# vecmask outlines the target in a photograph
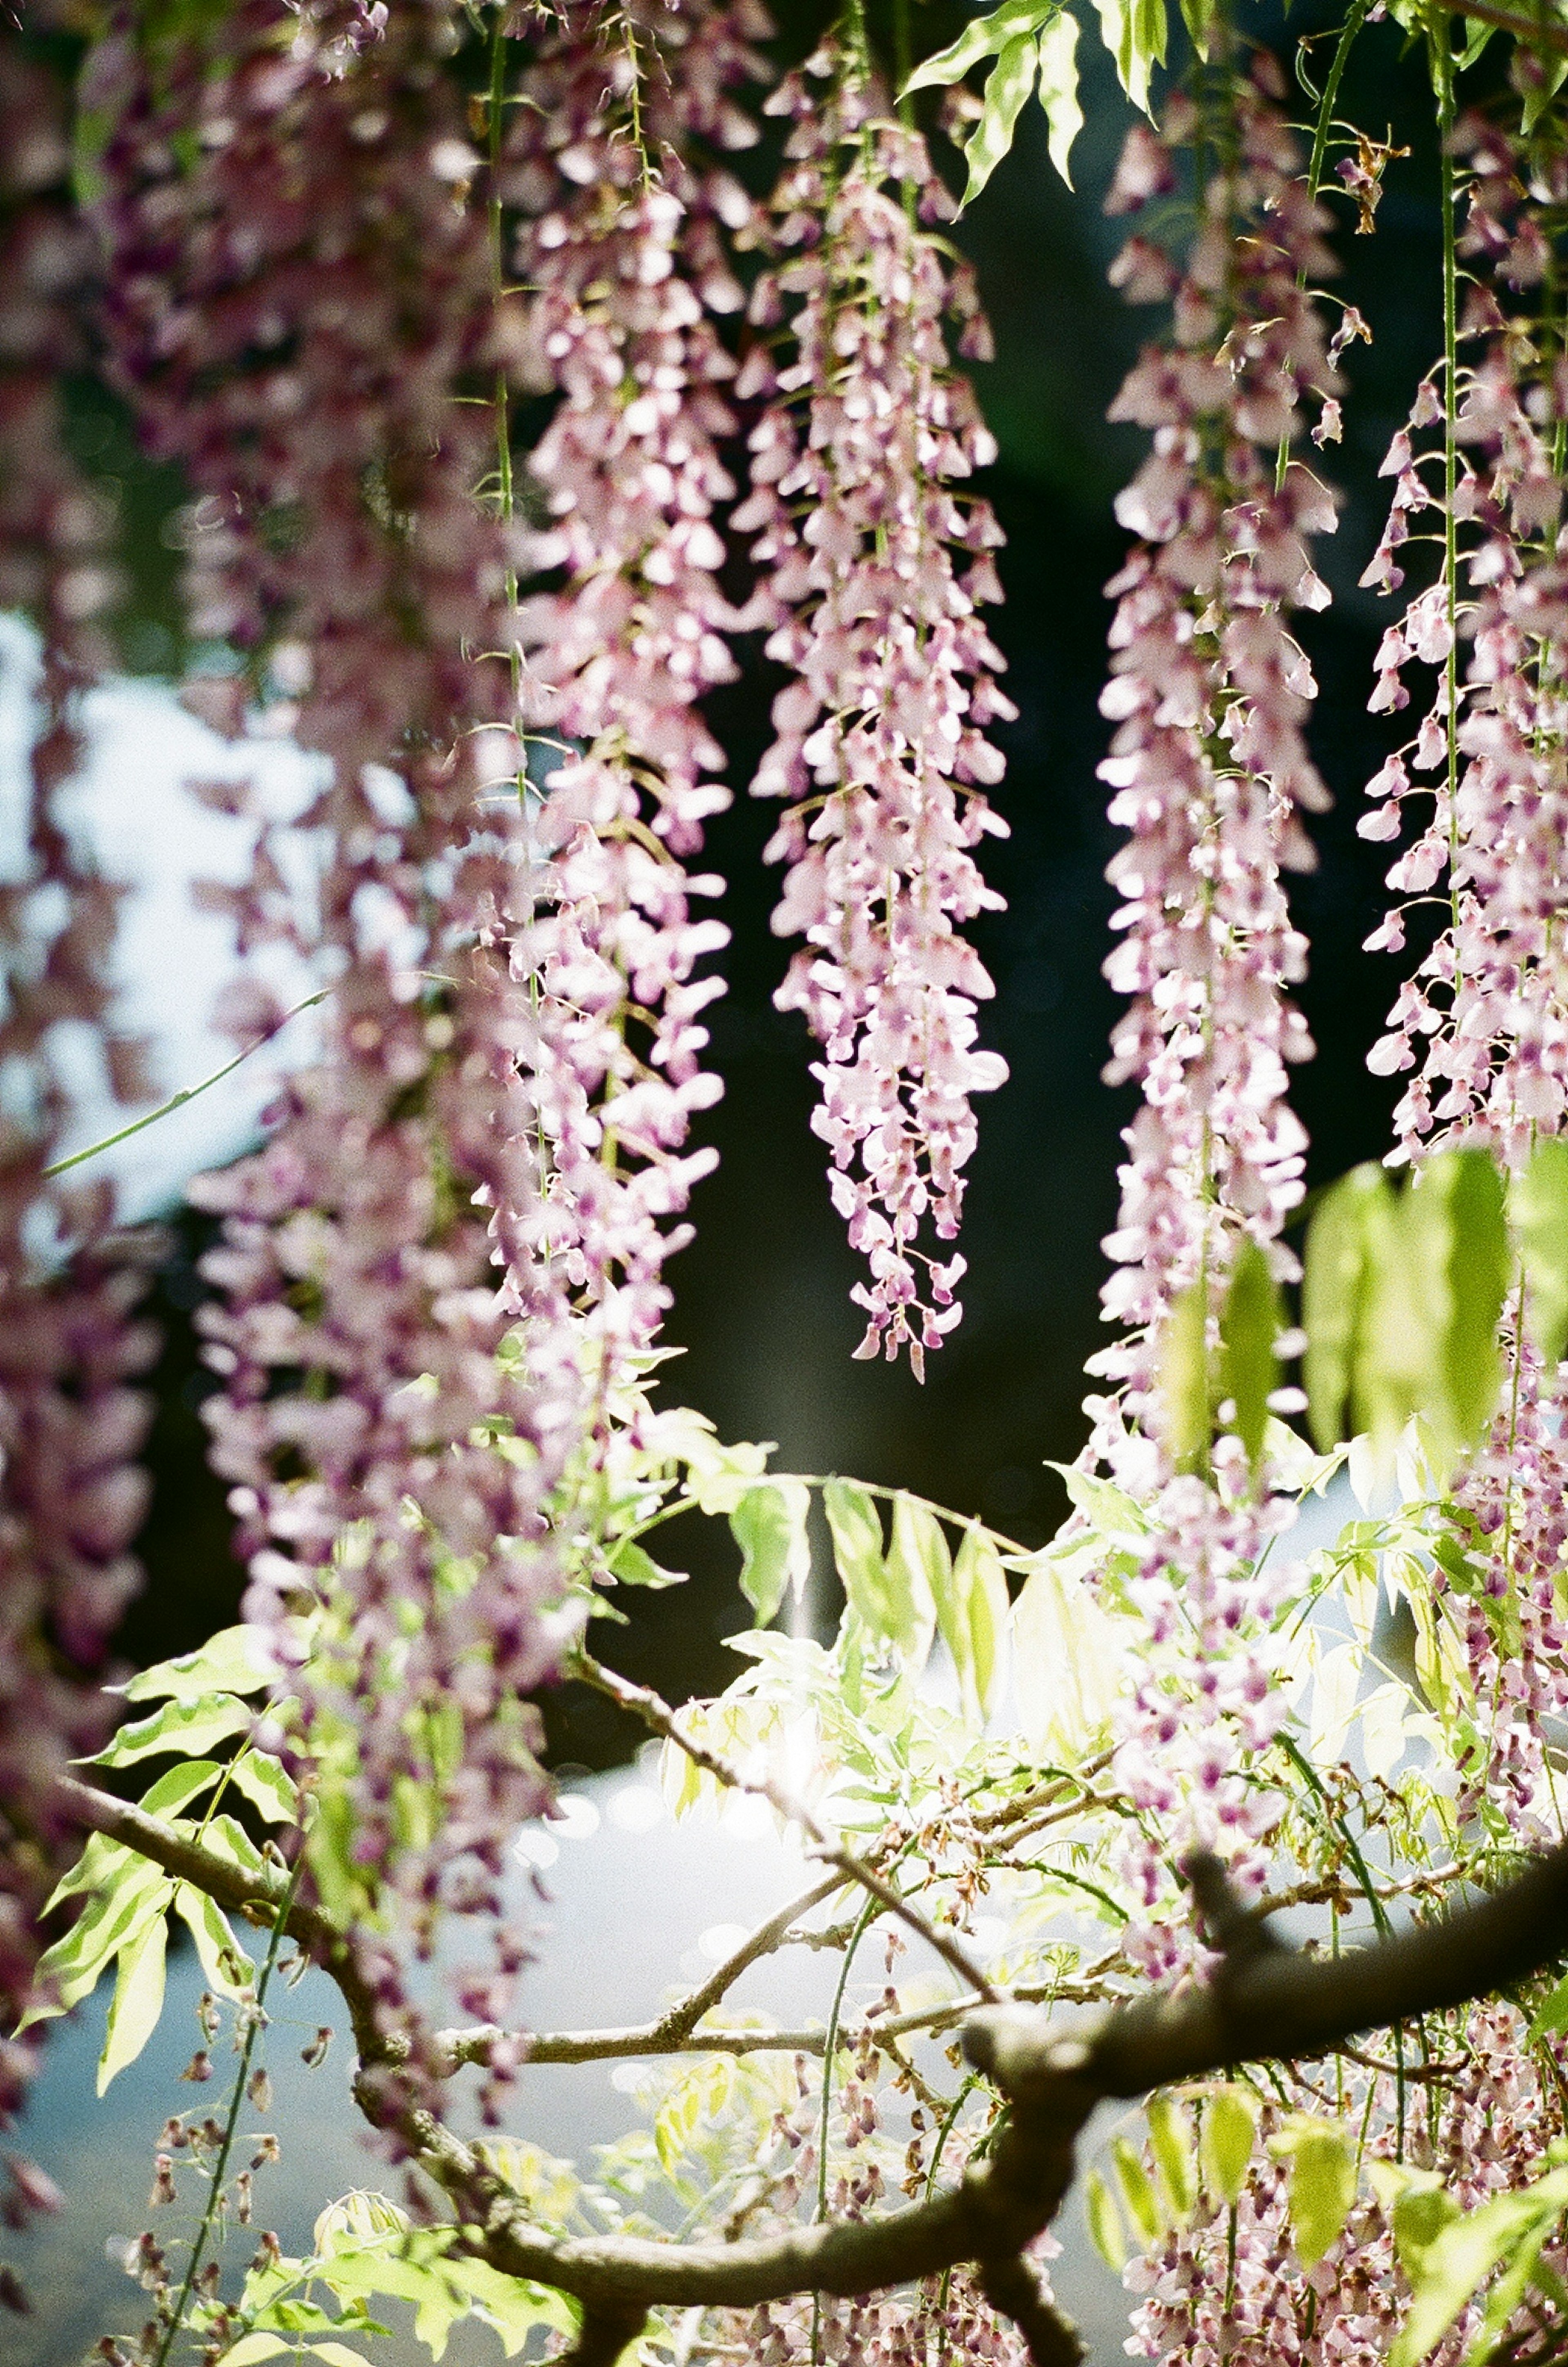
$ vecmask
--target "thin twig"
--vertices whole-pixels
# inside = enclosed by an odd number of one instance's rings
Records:
[[[674,1710],[651,1688],[636,1684],[605,1668],[580,1648],[570,1664],[570,1673],[634,1715],[724,1785],[765,1798],[784,1818],[799,1826],[814,1843],[813,1853],[865,1889],[884,1908],[923,1939],[982,2000],[999,2001],[999,1993],[954,1936],[938,1927],[857,1853],[829,1833],[808,1806],[768,1776],[748,1777],[721,1755],[682,1731]]]

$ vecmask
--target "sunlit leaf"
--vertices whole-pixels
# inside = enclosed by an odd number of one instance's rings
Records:
[[[918,1675],[928,1659],[936,1625],[936,1602],[952,1588],[952,1559],[942,1524],[929,1508],[902,1494],[895,1498],[890,1540],[886,1559],[885,1578],[890,1612],[897,1626],[897,1639],[907,1666]]]
[[[248,1750],[236,1759],[230,1771],[230,1782],[267,1821],[279,1824],[293,1824],[299,1813],[299,1790],[279,1761],[268,1754]]]
[[[1036,1558],[1012,1607],[1010,1625],[1014,1696],[1024,1738],[1040,1761],[1059,1754],[1071,1761],[1082,1755],[1102,1733],[1113,1713],[1120,1685],[1121,1657],[1112,1625],[1082,1580],[1045,1552]]]
[[[119,1727],[109,1745],[88,1763],[114,1769],[152,1755],[164,1754],[186,1759],[205,1753],[212,1745],[251,1728],[256,1714],[252,1705],[230,1693],[209,1697],[170,1700],[150,1716]]]
[[[96,2092],[101,2098],[115,2077],[140,2056],[157,2026],[164,1997],[167,1930],[163,1913],[152,1916],[119,1955],[116,1989],[110,2005],[97,2073]]]
[[[276,1664],[265,1635],[253,1625],[237,1625],[218,1631],[196,1650],[155,1665],[134,1675],[119,1691],[132,1703],[166,1697],[187,1703],[197,1703],[215,1693],[248,1693],[265,1689],[275,1681]]]
[[[968,176],[963,201],[966,206],[980,193],[1010,147],[1018,117],[1033,88],[1039,62],[1036,40],[1026,31],[1010,40],[1001,51],[984,87],[982,113],[964,148]]]
[[[1057,11],[1059,0],[1003,0],[1003,5],[984,17],[973,20],[953,41],[917,67],[905,85],[906,95],[928,87],[953,85],[982,59],[999,54],[1014,38],[1037,32]]]
[[[1147,2108],[1150,2139],[1159,2186],[1169,2217],[1185,2224],[1196,2201],[1195,2160],[1190,2124],[1184,2111],[1168,2097],[1157,2094],[1151,2099]]]
[[[982,1723],[990,1707],[1000,1677],[1010,1605],[1005,1574],[993,1539],[980,1528],[972,1525],[964,1531],[953,1568],[951,1589],[945,1604],[939,1599],[937,1606],[939,1626],[954,1663],[967,1715],[973,1724]]]
[[[1203,2101],[1200,2144],[1200,2161],[1203,2186],[1213,2196],[1231,2205],[1236,2202],[1245,2185],[1257,2134],[1257,2108],[1244,2090],[1228,2085],[1211,2093]]]
[[[1113,2272],[1119,2275],[1127,2264],[1128,2249],[1120,2214],[1106,2181],[1099,2172],[1091,2169],[1085,2179],[1085,2214],[1090,2237],[1100,2255]]]
[[[1249,1462],[1256,1467],[1260,1457],[1269,1420],[1268,1399],[1279,1383],[1279,1365],[1274,1344],[1281,1328],[1279,1291],[1265,1251],[1249,1236],[1239,1248],[1229,1283],[1221,1320],[1220,1394],[1235,1402],[1234,1430],[1246,1448]]]
[[[1161,1333],[1159,1365],[1159,1416],[1161,1432],[1168,1453],[1179,1468],[1190,1468],[1206,1456],[1212,1441],[1212,1417],[1207,1344],[1207,1293],[1201,1281],[1179,1293],[1171,1305]]]
[[[823,1497],[837,1568],[852,1609],[873,1637],[882,1638],[889,1635],[889,1615],[884,1570],[882,1525],[876,1505],[865,1489],[854,1482],[834,1478],[825,1483]]]
[[[1052,162],[1069,188],[1073,186],[1070,168],[1071,151],[1085,119],[1079,100],[1077,53],[1078,25],[1071,7],[1063,7],[1038,36],[1038,96],[1048,122],[1048,152]]]
[[[1392,1188],[1385,1171],[1370,1161],[1338,1179],[1321,1195],[1308,1229],[1303,1264],[1302,1319],[1308,1339],[1303,1367],[1312,1433],[1321,1452],[1326,1453],[1348,1434],[1355,1357],[1364,1328],[1369,1285],[1369,1209],[1392,1200]]]
[[[1159,2197],[1137,2150],[1126,2137],[1121,2135],[1112,2141],[1111,2157],[1122,2196],[1130,2216],[1145,2245],[1153,2245],[1165,2234],[1167,2223]]]
[[[1568,1343],[1568,1140],[1552,1136],[1539,1141],[1527,1167],[1512,1181],[1508,1208],[1517,1234],[1526,1285],[1527,1325],[1530,1338],[1549,1367],[1557,1364]],[[1560,62],[1568,70],[1568,58]]]
[[[811,1566],[807,1524],[809,1509],[809,1490],[800,1481],[772,1481],[748,1489],[729,1513],[730,1528],[743,1557],[739,1580],[740,1589],[753,1607],[759,1625],[766,1626],[776,1614],[786,1591],[792,1588],[797,1602],[809,1578]]]
[[[1356,2196],[1354,2135],[1340,2124],[1302,2114],[1291,2116],[1269,2142],[1270,2150],[1288,2161],[1287,2199],[1297,2256],[1304,2269],[1316,2265],[1342,2232]]]
[[[249,1986],[254,1974],[252,1961],[240,1947],[227,1919],[212,1898],[183,1882],[175,1888],[172,1905],[193,1934],[207,1986],[217,1993],[237,1999]]]

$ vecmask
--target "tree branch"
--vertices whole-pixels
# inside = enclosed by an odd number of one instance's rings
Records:
[[[854,2296],[976,2261],[999,2305],[1019,2319],[1040,2367],[1069,2367],[1071,2336],[1046,2308],[1019,2257],[1054,2216],[1071,2182],[1076,2133],[1101,2098],[1127,2098],[1248,2062],[1287,2063],[1327,2053],[1367,2032],[1495,1993],[1529,1976],[1568,1952],[1568,1845],[1544,1856],[1496,1892],[1394,1938],[1329,1959],[1291,1953],[1235,1906],[1211,1860],[1189,1868],[1211,1920],[1242,1942],[1211,1984],[1104,2007],[1072,2024],[1019,2003],[981,2007],[964,2024],[964,2051],[1010,2103],[988,2152],[951,2191],[889,2216],[793,2227],[768,2237],[689,2245],[637,2238],[560,2239],[541,2232],[501,2177],[412,2098],[400,2076],[400,2041],[381,2037],[348,1940],[310,1907],[290,1908],[284,1927],[326,1965],[348,2001],[362,2065],[355,2091],[367,2117],[399,2142],[451,2201],[462,2247],[501,2271],[576,2295],[588,2314],[579,2367],[609,2367],[641,2311],[659,2306],[747,2307],[807,2291]],[[276,1920],[283,1886],[274,1876],[252,1877],[143,1812],[65,1778],[64,1798],[83,1822],[117,1839],[240,1912]]]
[[[936,1925],[852,1849],[830,1835],[810,1808],[768,1777],[748,1777],[717,1752],[683,1732],[671,1707],[651,1688],[636,1684],[604,1667],[580,1647],[570,1664],[570,1673],[643,1721],[654,1732],[682,1750],[694,1762],[726,1785],[766,1799],[784,1818],[799,1826],[815,1843],[813,1853],[868,1891],[888,1911],[919,1935],[984,1999],[998,2000],[998,1993],[955,1938]]]

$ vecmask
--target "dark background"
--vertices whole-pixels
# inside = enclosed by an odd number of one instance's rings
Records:
[[[1015,149],[957,234],[977,265],[998,355],[977,376],[1001,454],[987,488],[1006,530],[1006,606],[994,617],[1020,719],[1000,731],[1010,767],[996,801],[1013,834],[985,844],[987,870],[1009,905],[975,932],[998,990],[984,1036],[1010,1062],[1010,1082],[983,1102],[964,1235],[965,1318],[917,1386],[906,1368],[852,1362],[862,1322],[847,1294],[861,1269],[828,1202],[804,1026],[770,1007],[789,951],[766,926],[778,883],[760,861],[775,813],[745,798],[777,679],[756,652],[710,712],[731,759],[736,804],[712,830],[712,855],[728,879],[729,991],[713,1024],[727,1099],[707,1123],[723,1165],[697,1194],[698,1240],[674,1267],[679,1300],[670,1336],[686,1350],[664,1387],[708,1413],[725,1436],[777,1440],[781,1467],[907,1484],[1032,1544],[1047,1536],[1065,1507],[1046,1458],[1070,1458],[1082,1441],[1082,1362],[1099,1342],[1100,1240],[1114,1219],[1118,1138],[1131,1102],[1099,1082],[1113,1002],[1100,977],[1111,900],[1102,873],[1112,844],[1095,768],[1109,732],[1097,713],[1108,612],[1101,590],[1124,548],[1110,503],[1138,459],[1142,437],[1103,423],[1122,372],[1158,320],[1126,310],[1104,280],[1123,226],[1104,221],[1100,204],[1130,112],[1086,29],[1086,114],[1069,194],[1046,161],[1043,117],[1030,105]],[[1338,537],[1318,558],[1336,606],[1300,628],[1322,685],[1314,739],[1336,809],[1314,827],[1322,866],[1292,890],[1314,952],[1304,1002],[1319,1053],[1295,1083],[1317,1183],[1386,1148],[1393,1087],[1367,1074],[1363,1059],[1399,982],[1396,962],[1359,950],[1378,915],[1388,853],[1354,836],[1362,785],[1397,738],[1363,711],[1387,606],[1355,586],[1381,531],[1386,491],[1375,471],[1440,338],[1436,163],[1424,61],[1392,24],[1364,33],[1341,93],[1340,115],[1415,152],[1391,165],[1375,238],[1352,237],[1353,209],[1336,201],[1346,268],[1337,289],[1361,305],[1377,341],[1351,348],[1345,440],[1322,464],[1348,495]],[[166,1339],[152,1450],[157,1491],[141,1547],[151,1580],[124,1640],[137,1658],[183,1648],[232,1616],[239,1591],[220,1493],[201,1465],[200,1376],[189,1326],[201,1233],[181,1215],[159,1292]],[[674,1593],[623,1597],[634,1625],[600,1633],[612,1658],[679,1696],[719,1688],[737,1670],[719,1640],[744,1621],[723,1524],[694,1523],[660,1555],[693,1569],[694,1584]],[[139,462],[125,422],[96,388],[75,391],[81,446],[125,486],[140,590],[128,648],[140,671],[168,671],[179,656],[174,558],[163,527],[181,488]],[[560,1697],[547,1705],[557,1761],[604,1765],[635,1741],[604,1704]],[[916,11],[917,56],[949,40],[968,11],[937,0]],[[779,58],[799,58],[818,28],[806,10],[787,9]],[[1282,57],[1325,21],[1300,12],[1272,35]],[[1318,36],[1310,53],[1320,82],[1332,42]]]

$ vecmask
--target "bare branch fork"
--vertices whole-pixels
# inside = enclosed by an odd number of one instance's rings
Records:
[[[1363,2033],[1507,1989],[1568,1954],[1568,1847],[1559,1848],[1489,1896],[1368,1948],[1328,1959],[1292,1953],[1234,1897],[1216,1861],[1198,1857],[1188,1869],[1199,1909],[1222,1957],[1215,1978],[1066,2020],[1018,2003],[978,2007],[963,2026],[969,2061],[994,2082],[1010,2107],[988,2153],[950,2191],[886,2217],[829,2223],[730,2243],[680,2244],[627,2237],[557,2238],[537,2228],[502,2179],[427,2111],[412,2103],[400,2074],[400,2042],[383,2039],[349,1942],[310,1907],[291,1906],[284,1927],[334,1977],[348,2005],[360,2060],[355,2095],[371,2124],[396,2140],[450,2201],[464,2249],[500,2271],[574,2295],[584,2310],[572,2367],[610,2367],[653,2307],[750,2307],[807,2291],[853,2297],[975,2262],[986,2295],[1021,2327],[1037,2367],[1072,2367],[1077,2338],[1044,2301],[1024,2252],[1057,2213],[1073,2178],[1075,2137],[1095,2106],[1247,2063],[1285,2063],[1331,2052]],[[284,1900],[281,1878],[250,1876],[143,1812],[68,1779],[64,1796],[77,1817],[254,1920],[273,1922]]]

